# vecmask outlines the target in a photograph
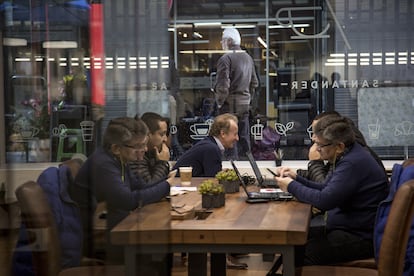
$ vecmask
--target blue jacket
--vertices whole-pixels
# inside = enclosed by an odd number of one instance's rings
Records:
[[[68,191],[68,187],[73,180],[69,168],[63,164],[60,168],[54,167],[48,168],[41,173],[37,181],[42,188],[46,195],[54,217],[58,231],[62,254],[61,257],[61,267],[64,268],[79,266],[82,256],[81,252],[82,244],[82,230],[79,209],[76,204],[69,196]],[[17,250],[14,254],[13,259],[13,275],[34,275],[30,251],[21,251]],[[17,245],[17,249],[27,245],[27,235],[24,224],[22,225],[19,232],[19,237]]]
[[[191,166],[193,169],[192,173],[194,177],[214,177],[216,173],[222,170],[222,153],[214,138],[212,136],[208,136],[202,140],[197,143],[184,153],[177,161],[173,168],[173,169],[177,169],[183,166]]]
[[[401,185],[410,180],[414,179],[414,165],[408,166],[405,168],[400,164],[394,164],[391,179],[390,190],[388,195],[386,199],[380,203],[377,214],[374,232],[374,243],[375,257],[378,262],[379,251],[383,234],[391,206],[393,200],[396,192]],[[411,226],[411,233],[408,242],[407,250],[405,259],[404,276],[414,275],[414,219]]]
[[[388,180],[385,172],[383,169],[367,150],[357,143],[355,143],[350,150],[346,153],[336,162],[334,170],[327,177],[324,183],[313,182],[298,175],[296,179],[289,184],[288,189],[298,200],[311,204],[319,209],[327,211],[327,216],[326,227],[328,231],[333,230],[343,230],[358,236],[364,239],[372,239],[375,220],[378,204],[385,199],[388,193]]]

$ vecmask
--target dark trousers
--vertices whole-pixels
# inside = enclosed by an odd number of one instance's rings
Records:
[[[325,229],[321,227],[316,228],[311,228],[309,233],[307,245],[303,246],[299,246],[295,248],[295,261],[296,267],[307,265],[323,265],[332,264],[374,257],[373,242],[372,240],[367,240],[353,234],[340,230],[335,230],[325,233]]]
[[[242,160],[246,159],[247,161],[246,152],[250,151],[251,147],[250,136],[250,128],[249,115],[250,114],[246,113],[242,115],[237,115],[238,119],[238,132],[239,140],[233,147],[233,148],[226,150],[225,154],[228,160],[229,159],[238,160],[242,159]]]

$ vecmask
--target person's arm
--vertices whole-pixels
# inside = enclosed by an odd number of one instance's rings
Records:
[[[116,206],[120,209],[131,211],[137,208],[142,200],[139,193],[132,191],[132,183],[131,179],[134,178],[128,170],[127,165],[123,170],[119,167],[113,165],[106,162],[99,167],[101,169],[95,168],[92,180],[95,187],[96,196],[99,201],[106,201],[110,205]]]
[[[259,87],[259,81],[258,76],[256,72],[256,70],[253,59],[252,60],[252,73],[250,83],[250,92],[253,97],[256,88]]]
[[[123,180],[122,181],[121,173],[118,168],[106,170],[102,170],[101,174],[97,177],[96,182],[99,187],[99,192],[106,200],[108,204],[116,206],[121,209],[130,211],[147,204],[159,201],[169,194],[170,188],[169,182],[165,181],[161,181],[150,186],[146,186],[128,170],[127,166]]]
[[[146,185],[151,185],[166,178],[170,170],[168,161],[152,159],[145,156],[143,160],[132,162],[129,165],[131,169],[135,175],[141,177],[144,181]]]
[[[324,182],[328,173],[330,169],[330,165],[329,163],[325,164],[324,161],[320,160],[313,160],[309,161],[308,166],[307,178],[312,181],[322,183]]]
[[[160,201],[164,198],[169,195],[170,191],[170,184],[168,181],[164,180],[154,184],[150,186],[146,186],[141,189],[135,190],[134,192],[135,196],[139,199],[139,203],[138,207],[141,207],[148,204]]]
[[[335,170],[335,174],[329,179],[328,183],[324,184],[322,189],[319,188],[306,186],[299,182],[300,178],[298,176],[297,181],[291,181],[287,187],[287,190],[295,196],[299,200],[310,204],[322,210],[329,210],[341,205],[343,202],[347,201],[349,197],[353,195],[358,188],[358,181],[354,174],[349,172],[356,171],[349,162],[344,163]]]
[[[229,94],[230,82],[230,59],[225,56],[223,56],[218,60],[217,67],[217,79],[215,88],[216,96],[216,101],[219,108],[221,108],[227,98]]]

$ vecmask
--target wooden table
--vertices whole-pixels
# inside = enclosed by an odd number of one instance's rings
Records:
[[[297,201],[254,204],[245,203],[246,196],[242,190],[238,193],[226,194],[226,202],[224,207],[215,209],[205,220],[172,220],[170,215],[171,205],[192,205],[201,210],[201,195],[197,192],[191,192],[171,198],[171,202],[165,201],[148,205],[133,212],[111,231],[111,240],[113,244],[123,245],[125,249],[125,260],[127,275],[135,275],[136,267],[135,255],[139,252],[153,253],[164,252],[189,252],[189,264],[188,271],[189,275],[207,275],[207,253],[211,252],[211,275],[225,275],[226,271],[225,254],[229,252],[244,253],[281,253],[283,257],[283,275],[294,275],[294,246],[306,243],[311,213],[311,206]],[[192,185],[198,185],[203,178],[193,178]]]

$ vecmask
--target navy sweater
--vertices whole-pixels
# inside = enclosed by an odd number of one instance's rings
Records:
[[[327,231],[339,229],[358,235],[362,238],[367,239],[372,239],[375,217],[378,205],[388,195],[388,180],[383,168],[378,163],[367,150],[356,142],[345,155],[337,161],[333,171],[327,177],[323,184],[310,181],[298,175],[295,181],[291,182],[288,187],[288,191],[292,193],[298,200],[308,203],[322,210],[327,210]]]
[[[183,166],[190,166],[193,168],[192,175],[195,177],[214,177],[216,173],[222,170],[222,154],[218,145],[213,137],[209,136],[202,140],[197,143],[184,153],[178,160],[172,169],[177,169]]]

